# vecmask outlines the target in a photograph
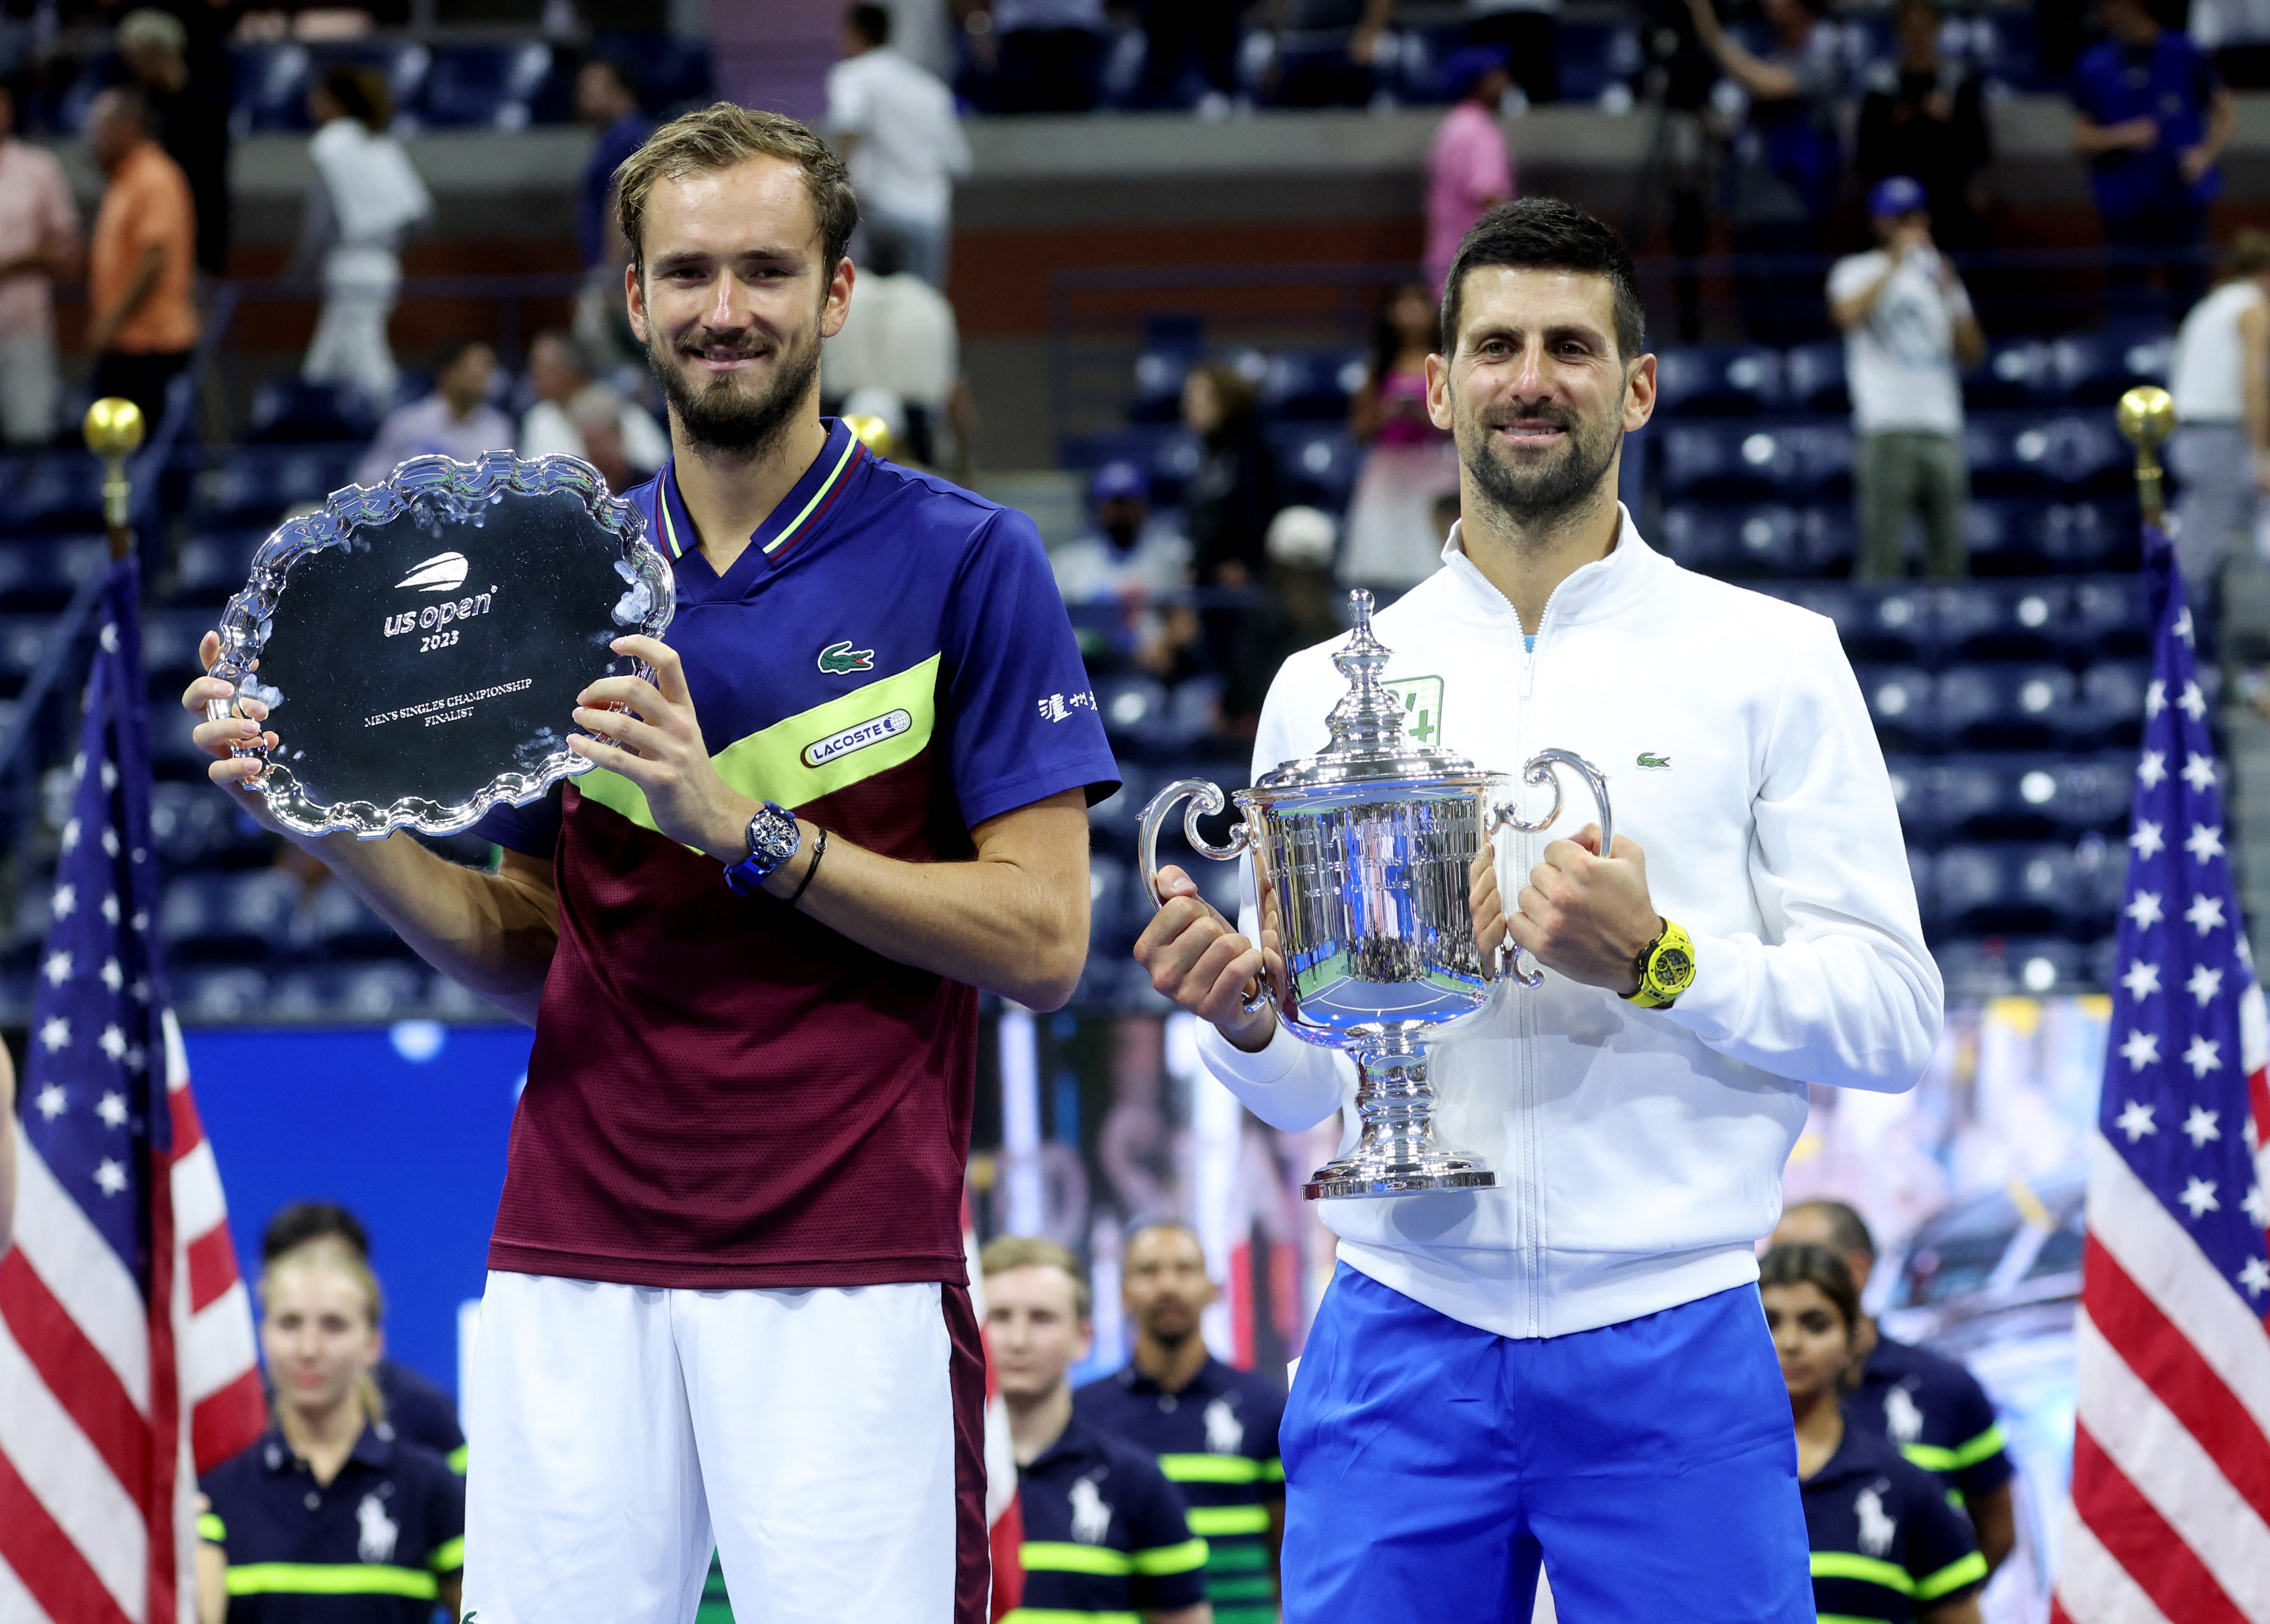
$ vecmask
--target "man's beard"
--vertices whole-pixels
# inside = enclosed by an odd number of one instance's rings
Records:
[[[820,364],[821,348],[816,330],[809,345],[779,347],[769,378],[755,393],[745,391],[737,374],[718,375],[704,385],[694,382],[671,339],[657,331],[649,339],[649,363],[691,447],[738,457],[753,457],[776,439],[805,402]]]
[[[1532,466],[1517,466],[1498,452],[1493,426],[1468,418],[1459,422],[1458,438],[1462,464],[1488,503],[1515,520],[1532,524],[1559,520],[1593,497],[1614,459],[1621,436],[1621,413],[1604,416],[1597,426],[1587,426],[1580,417],[1564,408],[1547,406],[1520,414],[1560,426],[1568,443],[1564,453]]]

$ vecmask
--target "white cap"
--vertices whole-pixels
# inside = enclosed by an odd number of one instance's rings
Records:
[[[1280,510],[1270,523],[1265,545],[1269,558],[1280,564],[1298,567],[1330,567],[1334,553],[1339,526],[1333,517],[1321,509],[1308,506],[1292,506]]]

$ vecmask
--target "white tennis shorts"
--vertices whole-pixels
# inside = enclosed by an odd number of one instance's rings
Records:
[[[990,1583],[983,1514],[983,1351],[966,1290],[933,1284],[786,1289],[670,1290],[492,1272],[471,1361],[465,1420],[469,1442],[464,1617],[478,1624],[680,1624],[694,1616],[713,1548],[720,1554],[737,1624],[983,1624]]]

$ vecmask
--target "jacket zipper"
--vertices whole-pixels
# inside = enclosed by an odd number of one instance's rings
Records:
[[[1522,1247],[1528,1335],[1542,1336],[1541,1289],[1541,1202],[1539,1191],[1540,1161],[1537,1142],[1535,1016],[1533,999],[1519,997],[1517,1041],[1522,1171]],[[1550,608],[1550,600],[1540,617],[1535,649],[1524,649],[1517,711],[1515,772],[1530,755],[1530,716],[1536,668],[1541,654]],[[1517,892],[1533,862],[1531,835],[1522,833],[1517,844],[1521,855],[1521,873],[1513,879]]]

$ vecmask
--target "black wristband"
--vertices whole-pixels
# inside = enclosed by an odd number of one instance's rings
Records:
[[[828,835],[827,831],[823,826],[818,829],[812,859],[805,873],[796,889],[786,901],[788,906],[794,908],[811,885],[826,851]]]

